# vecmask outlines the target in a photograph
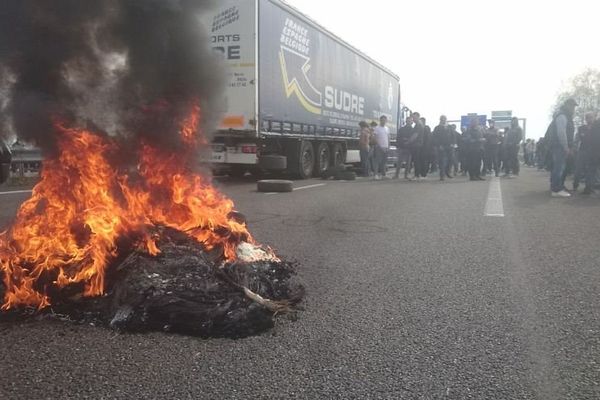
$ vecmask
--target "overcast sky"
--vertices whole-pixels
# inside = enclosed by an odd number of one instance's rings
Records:
[[[403,103],[426,116],[430,125],[435,126],[441,113],[454,120],[470,112],[490,115],[491,110],[513,110],[513,114],[527,119],[527,136],[536,138],[544,135],[556,94],[568,79],[587,67],[600,68],[600,51],[598,47],[600,32],[600,0],[545,1],[515,0],[426,0],[404,1],[377,0],[361,1],[337,0],[286,0],[291,4],[337,35],[400,75]]]

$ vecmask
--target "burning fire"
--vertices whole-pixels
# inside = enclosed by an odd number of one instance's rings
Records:
[[[170,227],[184,232],[201,243],[206,250],[222,251],[222,260],[235,261],[238,244],[254,242],[245,225],[232,218],[233,202],[217,191],[205,177],[193,171],[192,165],[201,145],[206,143],[204,136],[198,133],[201,116],[200,107],[194,102],[188,117],[181,121],[179,134],[186,147],[183,153],[172,154],[146,143],[140,143],[137,172],[120,171],[111,165],[110,160],[117,150],[115,140],[84,129],[69,127],[60,122],[55,123],[59,136],[59,154],[56,158],[45,160],[40,182],[34,188],[31,198],[21,205],[12,228],[0,234],[0,265],[6,290],[2,310],[23,306],[43,308],[50,305],[50,293],[71,285],[81,284],[84,296],[97,296],[104,293],[107,268],[118,255],[119,240],[126,238],[134,240],[150,254],[157,255],[160,251],[153,236],[153,228],[160,226]]]

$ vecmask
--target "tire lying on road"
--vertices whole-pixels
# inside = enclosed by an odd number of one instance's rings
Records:
[[[335,177],[336,180],[345,180],[349,181],[352,180],[356,180],[357,177],[355,172],[351,171],[341,171],[336,174]]]
[[[257,190],[260,192],[293,192],[293,182],[288,180],[262,180],[257,182]]]
[[[321,174],[321,178],[326,180],[332,178],[336,178],[337,175],[346,171],[346,169],[345,165],[340,165],[336,166],[333,166],[329,168]]]

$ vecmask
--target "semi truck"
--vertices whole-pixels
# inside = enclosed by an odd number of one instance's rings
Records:
[[[331,168],[343,164],[359,162],[359,121],[379,121],[381,116],[387,116],[390,132],[395,134],[401,113],[400,84],[398,76],[329,31],[290,5],[280,0],[224,0],[211,12],[203,16],[203,22],[209,31],[210,45],[224,60],[228,74],[225,112],[211,143],[210,161],[216,169],[225,169],[231,174],[236,175],[267,170],[286,170],[291,175],[303,179],[319,175]]]

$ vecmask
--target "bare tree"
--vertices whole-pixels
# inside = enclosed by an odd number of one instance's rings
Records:
[[[574,98],[579,104],[576,110],[575,121],[578,125],[583,123],[585,113],[592,111],[596,112],[600,111],[600,70],[591,68],[590,67],[572,78],[562,91],[558,94],[555,105],[552,111],[554,113],[564,102],[567,98]]]

